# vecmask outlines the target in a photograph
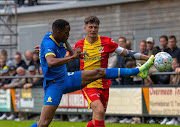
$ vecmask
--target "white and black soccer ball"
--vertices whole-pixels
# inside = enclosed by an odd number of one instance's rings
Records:
[[[161,72],[165,72],[169,70],[171,68],[172,62],[172,58],[170,54],[165,52],[160,52],[155,55],[154,65],[157,70]]]

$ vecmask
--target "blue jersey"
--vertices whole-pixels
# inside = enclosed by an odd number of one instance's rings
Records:
[[[65,79],[67,75],[66,64],[56,67],[48,67],[48,64],[45,57],[49,55],[53,55],[57,58],[64,58],[66,53],[66,47],[65,43],[63,43],[61,42],[60,44],[56,42],[57,41],[53,38],[52,33],[53,32],[48,32],[50,33],[47,33],[44,37],[40,47],[40,61],[44,77],[45,81],[54,80],[63,80]]]

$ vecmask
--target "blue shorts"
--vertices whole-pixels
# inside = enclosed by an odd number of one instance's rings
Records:
[[[67,78],[65,80],[61,81],[51,81],[47,83],[45,89],[44,87],[45,94],[44,101],[44,105],[53,105],[58,106],[62,97],[63,94],[73,92],[81,89],[81,71],[76,71],[78,72],[70,72],[67,74]]]

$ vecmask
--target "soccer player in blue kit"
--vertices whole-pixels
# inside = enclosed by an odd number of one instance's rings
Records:
[[[149,68],[153,65],[154,56],[151,56],[146,63],[142,66],[138,68],[129,69],[123,68],[111,68],[113,69],[100,68],[92,70],[86,70],[68,73],[67,72],[66,67],[66,63],[67,63],[72,60],[77,58],[81,58],[82,55],[88,55],[88,54],[81,52],[81,49],[77,47],[77,48],[73,50],[70,45],[67,41],[69,36],[70,28],[70,27],[69,23],[65,20],[61,19],[58,19],[52,23],[52,32],[50,32],[45,35],[40,47],[40,60],[43,73],[44,77],[44,82],[43,86],[45,95],[44,98],[44,104],[42,109],[40,118],[39,122],[32,125],[31,127],[48,127],[52,120],[56,110],[59,104],[63,94],[76,91],[81,89],[91,82],[96,80],[100,78],[112,79],[115,78],[122,76],[126,76],[137,75],[143,77],[141,78],[145,78],[147,77]],[[66,50],[70,52],[71,56],[67,57],[65,57],[66,51]]]

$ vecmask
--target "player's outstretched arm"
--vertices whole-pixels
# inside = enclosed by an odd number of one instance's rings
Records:
[[[128,50],[119,46],[118,46],[115,51],[118,55],[125,56],[126,57],[130,57],[136,60],[148,60],[149,58],[149,56],[141,54],[142,53],[138,53],[132,50]]]
[[[69,62],[74,59],[81,57],[80,56],[81,51],[77,48],[74,50],[74,54],[71,56],[63,58],[57,58],[53,55],[47,55],[46,58],[47,62],[49,67],[55,67],[60,66]]]

